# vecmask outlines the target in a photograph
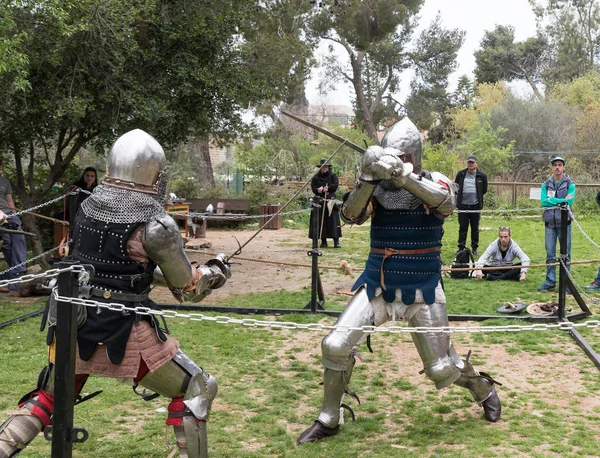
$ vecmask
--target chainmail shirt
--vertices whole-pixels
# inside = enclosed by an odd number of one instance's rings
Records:
[[[85,215],[98,220],[106,222],[121,223],[131,223],[146,222],[166,214],[161,199],[157,196],[147,194],[103,185],[100,185],[95,188],[93,193],[81,204],[81,208]]]
[[[382,180],[376,188],[373,195],[381,206],[388,210],[414,210],[423,202],[404,188],[399,188],[395,186],[392,180]],[[420,174],[426,179],[431,179],[431,173],[424,171]]]

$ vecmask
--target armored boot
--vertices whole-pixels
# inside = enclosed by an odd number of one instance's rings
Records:
[[[460,376],[454,383],[459,386],[466,388],[471,392],[475,401],[483,407],[485,418],[491,422],[495,422],[499,420],[501,415],[501,404],[493,384],[503,385],[485,373],[476,371],[469,361],[470,351],[466,359],[463,361],[464,367],[459,369],[462,371]]]
[[[335,435],[339,432],[340,418],[341,416],[340,411],[344,408],[350,408],[341,403],[346,392],[358,400],[358,397],[348,389],[348,383],[350,380],[355,362],[355,358],[351,355],[346,371],[339,371],[327,368],[325,369],[324,378],[324,395],[322,409],[318,418],[313,425],[303,432],[296,441],[298,445],[309,442],[315,442],[323,438]],[[355,417],[350,409],[353,418]]]
[[[0,427],[0,458],[9,458],[15,456],[31,442],[43,430],[43,423],[39,418],[31,413],[34,403],[28,402],[21,407],[19,411],[12,414],[9,417]]]

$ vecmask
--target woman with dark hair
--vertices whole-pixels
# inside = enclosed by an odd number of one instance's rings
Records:
[[[79,180],[72,184],[70,190],[73,191],[80,189],[79,193],[68,196],[65,211],[65,218],[69,223],[69,237],[71,240],[73,235],[72,233],[75,217],[82,203],[91,193],[98,184],[97,179],[97,172],[95,168],[87,166]]]

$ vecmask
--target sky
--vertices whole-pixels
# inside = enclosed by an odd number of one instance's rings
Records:
[[[425,27],[433,21],[439,10],[444,26],[448,28],[458,28],[466,31],[465,41],[457,56],[458,68],[450,77],[450,91],[455,88],[459,77],[466,74],[472,79],[475,66],[474,51],[478,49],[485,31],[494,29],[497,24],[514,26],[515,32],[515,41],[521,41],[536,34],[535,16],[527,0],[426,0],[420,12],[420,26]],[[326,99],[322,99],[316,89],[318,82],[318,70],[314,70],[311,78],[307,86],[306,94],[310,104],[319,104],[350,105],[353,98],[350,86],[340,84],[335,92],[329,93]],[[400,93],[397,97],[402,101],[408,94],[411,75],[407,74],[403,79]],[[415,36],[420,33],[420,29],[416,31]],[[325,44],[322,49],[326,48]]]

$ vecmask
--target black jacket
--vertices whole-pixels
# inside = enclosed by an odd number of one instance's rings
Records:
[[[318,188],[323,186],[328,185],[327,200],[336,199],[336,193],[338,189],[339,185],[339,180],[336,174],[335,174],[330,171],[326,174],[318,173],[313,178],[311,182],[311,188],[314,194],[320,197],[325,198],[325,192],[319,193],[317,190]]]
[[[483,209],[483,195],[487,192],[488,184],[487,176],[481,169],[477,168],[476,175],[476,186],[477,196],[478,202],[477,209]],[[462,193],[464,180],[468,169],[465,168],[459,172],[456,177],[455,182],[459,185],[459,189],[457,195],[457,207],[460,211],[460,209],[465,209],[462,203],[462,199],[463,195]]]

